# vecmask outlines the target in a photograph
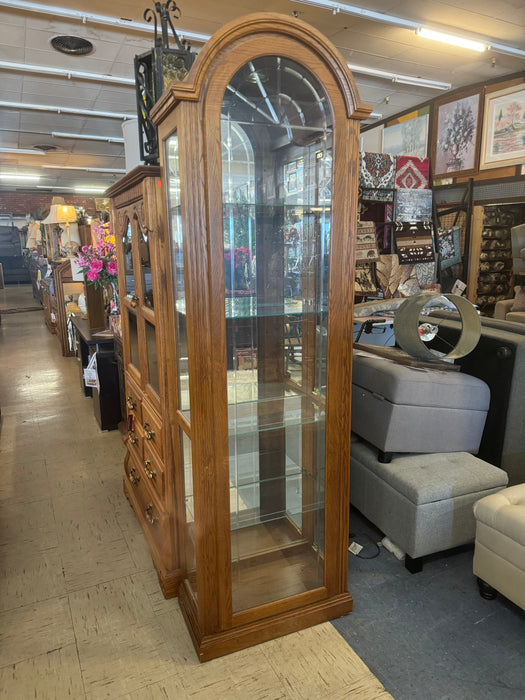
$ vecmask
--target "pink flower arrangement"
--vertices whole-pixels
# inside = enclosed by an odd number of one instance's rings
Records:
[[[116,285],[117,281],[117,266],[115,252],[115,240],[110,231],[110,226],[108,222],[107,224],[100,224],[93,229],[96,235],[96,241],[95,245],[83,246],[76,256],[79,266],[85,273],[87,280],[97,288],[99,286],[107,287],[111,284]]]

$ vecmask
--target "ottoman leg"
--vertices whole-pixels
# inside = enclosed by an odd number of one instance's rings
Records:
[[[378,462],[383,463],[390,463],[392,459],[392,452],[385,452],[381,450],[378,449]]]
[[[487,600],[494,600],[497,596],[497,591],[491,586],[481,579],[482,578],[477,577],[477,582],[479,590],[481,597]]]
[[[405,567],[409,572],[413,574],[421,572],[423,567],[423,557],[413,558],[406,554],[405,555]]]

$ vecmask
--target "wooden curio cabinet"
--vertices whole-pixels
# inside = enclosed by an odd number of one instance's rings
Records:
[[[298,20],[267,13],[248,16],[225,26],[205,45],[185,81],[172,84],[152,111],[159,135],[162,188],[151,186],[148,194],[162,213],[162,221],[150,223],[153,208],[123,181],[112,189],[114,215],[122,243],[119,260],[127,391],[136,416],[128,447],[126,489],[144,527],[161,577],[169,574],[178,584],[179,601],[200,659],[205,660],[348,613],[353,608],[347,585],[353,276],[357,196],[359,121],[371,111],[361,104],[345,61],[319,32]],[[144,424],[154,412],[164,434],[156,483],[142,467],[152,452]],[[140,233],[148,232],[154,306],[150,306],[141,271]],[[157,338],[158,388],[152,387],[148,338]],[[141,201],[146,213],[134,213]]]
[[[161,587],[166,597],[176,596],[181,574],[179,560],[180,548],[177,543],[174,472],[171,456],[167,378],[160,368],[169,363],[169,345],[161,337],[170,305],[164,302],[170,286],[163,272],[162,259],[169,255],[169,246],[160,220],[163,203],[159,168],[138,166],[106,191],[111,200],[111,217],[117,252],[122,334],[122,361],[125,379],[125,397],[127,426],[124,489],[141,525],[157,571]]]

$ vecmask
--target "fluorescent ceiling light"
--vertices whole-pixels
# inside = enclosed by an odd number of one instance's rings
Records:
[[[34,149],[20,149],[16,148],[0,147],[0,152],[8,153],[21,154],[27,154],[45,156],[46,154],[45,152]]]
[[[105,74],[91,73],[47,66],[18,63],[7,61],[0,61],[0,70],[14,70],[23,72],[38,73],[42,73],[48,75],[56,75],[61,77],[65,77],[69,79],[78,79],[91,80],[99,82],[107,82],[128,85],[135,85],[135,80],[132,78],[128,78],[120,76],[113,76]]]
[[[116,137],[94,135],[78,134],[62,132],[51,132],[51,136],[56,138],[79,139],[98,141],[102,141],[111,143],[115,143],[124,144],[124,138]]]
[[[404,18],[368,10],[357,6],[349,5],[333,0],[293,0],[291,1],[330,10],[335,14],[340,12],[346,14],[371,20],[412,30],[417,30],[421,28],[421,24]],[[492,42],[489,38],[484,42],[472,42],[483,44],[484,48],[475,50],[484,50],[489,47],[496,52],[525,57],[525,50],[515,48]]]
[[[0,172],[0,179],[4,180],[17,181],[40,181],[40,175],[24,174],[16,174],[5,172]]]
[[[416,30],[416,34],[421,37],[464,48],[480,52],[487,50],[487,44],[477,41],[441,32],[424,27],[420,27]]]
[[[51,185],[37,185],[36,188],[39,189],[53,190],[62,191],[74,191],[74,188],[72,187],[57,186]]]
[[[350,69],[351,70],[356,73],[363,74],[386,79],[396,83],[419,86],[440,90],[448,90],[452,88],[451,83],[441,82],[419,77],[402,75],[376,69],[351,64],[347,64]]]
[[[105,187],[87,187],[77,186],[73,188],[75,192],[80,193],[91,193],[95,194],[99,193],[103,193],[105,192],[107,188]]]
[[[68,114],[77,114],[82,116],[95,117],[104,117],[124,120],[137,118],[137,114],[125,113],[121,113],[109,112],[57,106],[30,104],[16,102],[0,101],[0,107],[24,110],[31,110],[52,112]]]
[[[71,166],[49,165],[44,164],[40,167],[47,169],[66,170],[78,170],[88,172],[111,173],[117,173],[122,174],[126,172],[126,169],[103,168],[90,167],[78,166]]]
[[[84,24],[88,22],[127,29],[150,34],[154,32],[154,25],[146,23],[141,23],[113,17],[48,5],[20,0],[2,0],[1,5],[7,7],[38,13],[48,14],[57,17],[63,17],[80,21]],[[210,35],[187,31],[180,29],[176,33],[181,37],[204,43],[210,38]]]
[[[415,29],[420,26],[417,22],[389,15],[350,5],[332,0],[292,0],[292,1],[331,10],[334,13],[342,13],[362,17],[368,19],[411,29]]]

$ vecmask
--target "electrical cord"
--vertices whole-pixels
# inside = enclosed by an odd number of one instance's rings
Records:
[[[364,556],[363,554],[359,553],[355,555],[359,558],[367,560],[368,559],[372,559],[378,557],[381,551],[379,545],[373,540],[371,536],[366,533],[359,533],[355,534],[353,533],[349,533],[349,539],[355,539],[358,537],[363,537],[369,540],[370,544],[374,547],[376,551],[370,556]],[[363,549],[371,545],[362,545]]]

